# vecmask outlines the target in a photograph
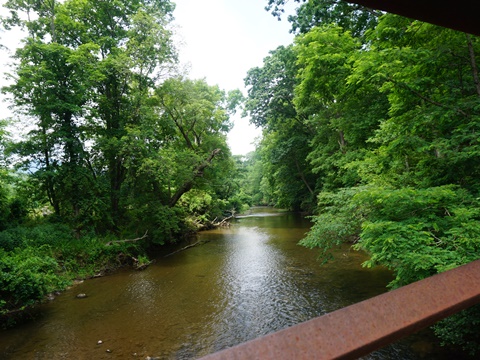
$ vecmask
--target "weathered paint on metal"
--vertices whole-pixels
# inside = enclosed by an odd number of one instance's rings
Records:
[[[480,12],[480,2],[469,0],[446,0],[442,1],[434,0],[387,0],[347,0],[347,2],[355,3],[373,9],[377,9],[427,22],[441,26],[469,33],[476,35],[480,35],[480,25],[477,14]]]
[[[480,302],[480,260],[471,263],[417,282],[297,325],[204,357],[204,360],[234,359],[238,360],[267,359],[356,359],[428,326],[446,317]]]

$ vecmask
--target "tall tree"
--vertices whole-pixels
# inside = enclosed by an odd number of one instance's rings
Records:
[[[366,142],[373,134],[379,122],[387,114],[388,106],[385,96],[376,91],[374,87],[364,82],[350,80],[356,60],[362,57],[365,51],[361,49],[361,43],[348,32],[344,32],[342,28],[334,26],[321,26],[296,39],[295,51],[299,68],[294,100],[297,112],[308,118],[307,125],[315,130],[311,143],[311,150],[308,156],[314,172],[321,176],[323,189],[328,190],[358,184],[360,179],[355,168],[347,165],[363,158],[365,151],[370,145]]]
[[[226,135],[231,126],[229,119],[229,104],[227,95],[216,86],[210,86],[203,80],[191,80],[180,78],[170,78],[156,89],[151,101],[154,112],[138,124],[129,125],[123,143],[122,156],[125,160],[127,184],[130,194],[129,207],[135,209],[134,219],[142,222],[141,218],[146,219],[145,226],[151,226],[152,218],[158,230],[164,229],[164,234],[158,234],[158,238],[162,241],[169,239],[177,232],[182,221],[182,198],[191,191],[203,192],[212,198],[216,197],[217,189],[222,186],[221,177],[231,170],[230,154],[226,141]]]
[[[37,169],[35,176],[41,179],[49,200],[57,215],[71,214],[74,218],[79,216],[81,199],[87,197],[86,189],[91,185],[84,183],[91,180],[91,172],[81,170],[86,165],[87,157],[83,144],[82,128],[86,125],[84,119],[88,111],[85,107],[92,94],[88,74],[91,62],[95,60],[95,48],[91,46],[80,46],[75,49],[70,48],[56,42],[58,36],[55,24],[60,11],[53,2],[29,3],[28,2],[16,4],[12,1],[6,4],[13,7],[13,16],[8,20],[12,23],[28,27],[29,35],[23,48],[18,49],[15,56],[17,60],[15,83],[3,89],[13,95],[14,103],[19,109],[23,109],[25,115],[34,120],[34,125],[29,134],[29,139],[19,146],[19,152],[27,158],[26,167]],[[17,17],[17,10],[24,10],[28,13],[35,12],[38,18],[34,20],[20,21]],[[72,181],[76,176],[79,181]],[[86,176],[85,181],[79,180]]]
[[[281,46],[264,59],[263,66],[250,69],[244,82],[248,88],[248,98],[245,104],[245,110],[255,125],[263,127],[265,139],[262,143],[262,157],[265,164],[265,170],[269,169],[268,182],[273,188],[276,198],[277,205],[289,208],[311,210],[315,196],[316,178],[312,173],[306,159],[309,150],[308,146],[313,134],[312,130],[307,124],[305,116],[297,111],[294,102],[294,90],[297,81],[296,76],[297,71],[296,56],[292,46],[286,47]]]
[[[292,32],[299,34],[304,34],[316,27],[334,24],[341,27],[346,30],[350,31],[354,36],[359,38],[363,36],[367,30],[372,29],[376,26],[378,16],[380,16],[381,12],[357,4],[353,4],[342,0],[295,0],[299,5],[296,10],[296,14],[288,16],[288,21],[292,23]],[[267,11],[271,11],[273,15],[280,19],[284,12],[285,0],[268,0]]]
[[[85,1],[71,0],[64,2],[28,2],[12,0],[5,4],[11,9],[11,16],[4,21],[7,26],[22,25],[28,29],[29,35],[24,48],[17,53],[20,63],[16,71],[20,79],[9,90],[14,96],[17,105],[23,105],[37,122],[38,129],[27,142],[35,143],[36,148],[24,146],[26,152],[42,154],[38,174],[44,173],[44,183],[52,205],[57,213],[62,214],[59,191],[79,199],[71,199],[74,216],[78,216],[81,198],[84,205],[84,210],[90,213],[101,211],[104,222],[109,218],[114,230],[121,222],[123,212],[120,206],[122,186],[125,180],[124,160],[120,154],[127,125],[139,122],[144,113],[149,93],[175,62],[176,58],[171,35],[167,27],[174,5],[167,0],[153,1]],[[84,186],[86,190],[96,188],[103,193],[91,193],[90,200],[100,205],[96,199],[103,198],[105,186],[103,180],[105,167],[107,171],[109,204],[101,203],[101,209],[90,204],[87,196],[78,189],[80,180],[88,173],[88,179]],[[22,20],[21,11],[27,14],[26,20]],[[58,152],[63,148],[63,156]]]
[[[374,180],[374,174],[381,175],[375,179],[399,186],[415,186],[424,187],[457,184],[477,193],[478,155],[476,148],[476,135],[478,131],[478,115],[477,106],[479,99],[476,76],[477,67],[475,54],[479,52],[477,39],[458,32],[392,15],[383,18],[372,37],[376,46],[357,63],[356,76],[372,79],[380,90],[388,96],[390,109],[388,119],[383,122],[372,141],[379,145],[379,150],[372,154],[374,161],[378,164],[370,179]]]
[[[323,170],[327,161],[333,162],[331,173],[337,177],[342,176],[342,169],[355,170],[358,184],[342,182],[345,188],[319,195],[319,214],[308,236],[302,243],[307,246],[326,248],[344,241],[354,241],[356,249],[366,250],[372,257],[365,266],[380,264],[390,267],[397,274],[392,286],[402,285],[480,258],[478,215],[478,106],[479,102],[477,65],[478,39],[458,32],[392,15],[384,15],[375,29],[368,34],[368,45],[355,50],[349,61],[343,62],[346,54],[336,48],[323,52],[333,44],[340,44],[330,36],[318,36],[322,30],[314,29],[299,40],[299,61],[304,65],[299,74],[303,80],[297,88],[297,106],[312,107],[312,119],[321,118],[322,124],[337,125],[339,129],[351,129],[357,138],[356,147],[363,155],[342,163],[327,154],[320,158],[329,139],[339,138],[338,133],[325,131],[324,141],[315,140],[310,156]],[[467,325],[479,313],[477,309],[456,316],[447,322],[448,327],[438,324],[437,331],[446,341],[453,341],[473,350],[478,338]],[[345,135],[346,150],[350,147],[351,140]],[[362,106],[362,97],[369,110]],[[339,38],[347,36],[337,32]]]
[[[72,20],[71,31],[74,35],[69,37],[73,40],[85,43],[93,42],[100,47],[100,57],[97,67],[97,80],[96,87],[98,96],[95,100],[96,117],[94,118],[97,129],[97,144],[96,149],[102,156],[108,169],[111,219],[117,228],[122,216],[122,210],[120,206],[122,186],[125,179],[125,168],[123,159],[120,154],[122,147],[121,138],[126,135],[126,126],[138,122],[141,115],[144,99],[148,97],[148,92],[158,79],[164,69],[175,61],[175,54],[171,40],[171,34],[166,28],[166,24],[171,18],[173,4],[166,0],[152,2],[131,0],[122,2],[106,1],[99,2],[95,1],[78,2],[73,0],[67,8],[68,16]]]

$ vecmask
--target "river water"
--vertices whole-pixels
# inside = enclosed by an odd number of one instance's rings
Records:
[[[385,287],[392,277],[390,272],[382,268],[364,269],[360,265],[366,258],[364,254],[352,251],[346,246],[335,253],[336,260],[324,266],[319,265],[318,252],[297,245],[311,224],[298,215],[280,212],[267,208],[255,208],[250,214],[235,220],[230,227],[203,232],[197,238],[205,243],[166,257],[159,257],[155,263],[143,271],[124,270],[109,276],[86,281],[61,294],[53,301],[38,308],[38,315],[34,321],[0,333],[0,359],[144,359],[148,356],[164,359],[190,359],[199,357],[287,327],[376,295],[386,291]],[[431,334],[427,331],[369,355],[366,359],[450,359],[454,356],[431,340]],[[86,299],[76,299],[78,293],[88,294]]]

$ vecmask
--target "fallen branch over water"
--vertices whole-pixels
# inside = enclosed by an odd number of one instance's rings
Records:
[[[217,217],[212,221],[205,225],[203,226],[207,229],[218,228],[216,227],[230,226],[230,225],[229,221],[234,218],[236,213],[235,209],[233,209],[229,211],[231,214],[230,216],[226,217],[219,221]]]
[[[134,242],[144,239],[147,237],[148,229],[143,236],[138,238],[132,239],[127,239],[112,241],[107,242],[105,245],[106,246],[110,246],[116,243]]]
[[[168,257],[175,254],[190,248],[194,247],[198,245],[204,244],[207,241],[197,241],[196,243],[188,245],[184,247],[166,255],[163,257]]]
[[[217,219],[214,220],[211,225],[215,228],[218,227],[223,226],[227,226],[231,225],[227,222],[233,218],[235,214],[233,212],[232,215],[228,217],[227,217],[222,220],[218,222],[215,222]]]
[[[140,271],[145,269],[154,262],[154,260],[143,262],[142,262],[138,259],[132,256],[132,260],[134,261],[134,265],[136,270],[140,270]]]

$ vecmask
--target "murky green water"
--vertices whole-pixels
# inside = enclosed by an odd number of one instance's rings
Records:
[[[209,242],[161,259],[144,271],[123,271],[107,277],[89,280],[60,295],[53,302],[41,306],[36,320],[5,332],[0,332],[0,359],[144,359],[149,356],[165,359],[187,359],[196,358],[284,328],[379,294],[385,291],[385,286],[391,279],[391,274],[383,269],[362,269],[360,263],[366,258],[361,254],[344,248],[336,254],[337,261],[321,267],[317,259],[318,252],[297,245],[309,227],[309,223],[297,215],[279,213],[267,208],[257,208],[251,215],[238,219],[228,228],[201,233],[198,238]],[[448,359],[450,354],[425,339],[427,335],[411,338],[372,354],[369,359]],[[77,293],[87,293],[87,299],[75,299]]]

